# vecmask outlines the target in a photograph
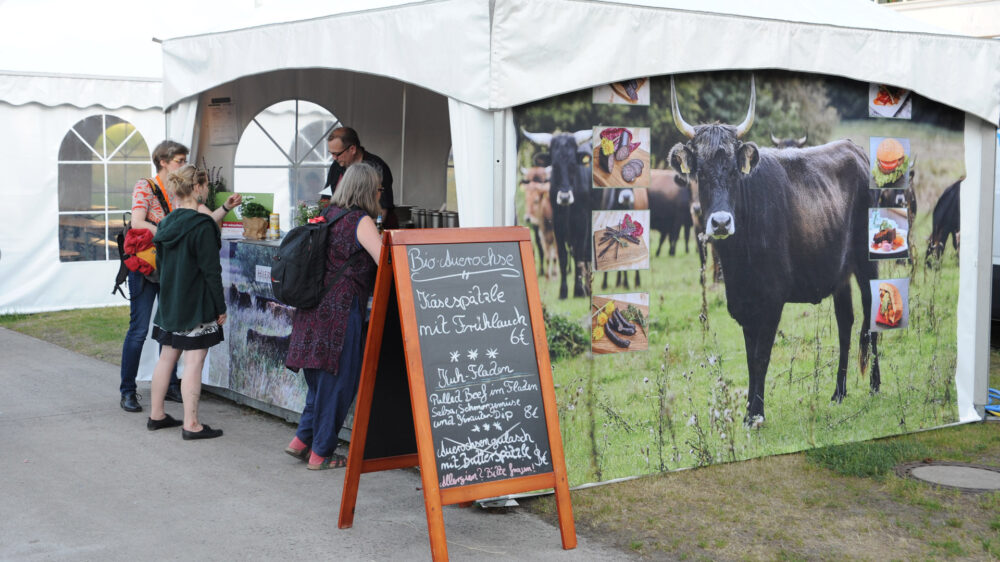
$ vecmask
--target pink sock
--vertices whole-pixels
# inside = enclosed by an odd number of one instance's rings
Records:
[[[296,436],[295,436],[289,445],[289,448],[299,451],[306,449],[309,446],[303,442]]]
[[[325,457],[318,456],[316,453],[311,451],[310,454],[309,464],[313,465],[317,465],[322,463],[325,459]]]

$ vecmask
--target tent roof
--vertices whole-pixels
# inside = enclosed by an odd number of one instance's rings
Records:
[[[70,105],[81,108],[98,106],[113,110],[123,107],[130,107],[141,110],[155,108],[160,110],[163,97],[161,80],[157,79],[132,78],[74,75],[64,75],[0,71],[0,102],[4,102],[15,106],[36,103],[47,106]]]
[[[287,68],[335,68],[386,76],[420,86],[486,110],[504,108],[620,79],[699,71],[774,68],[843,76],[863,81],[880,81],[909,89],[997,124],[1000,119],[1000,43],[954,35],[865,0],[772,0],[763,3],[728,0],[635,0],[629,3],[587,0],[432,0],[379,9],[168,39],[163,44],[165,106],[236,78]]]

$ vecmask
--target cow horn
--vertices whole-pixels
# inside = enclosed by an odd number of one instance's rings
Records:
[[[773,132],[770,132],[770,138],[773,145],[778,146],[781,144],[782,140],[774,135],[773,136]]]
[[[747,115],[744,121],[736,127],[736,138],[742,138],[747,133],[752,125],[754,120],[756,96],[755,91],[755,82],[754,75],[751,73],[751,93],[749,107]]]
[[[694,127],[687,123],[682,117],[679,109],[675,87],[674,78],[671,76],[671,105],[674,122],[678,129],[689,139],[693,139],[695,135]]]
[[[531,141],[539,145],[544,146],[549,146],[551,142],[552,137],[552,133],[533,133],[529,132],[522,128],[522,133]]]
[[[574,139],[577,145],[577,147],[591,140],[593,136],[593,131],[589,129],[585,130],[580,130],[573,133]]]
[[[802,137],[796,140],[795,142],[797,146],[801,148],[801,147],[805,146],[806,143],[808,138],[808,134],[807,134]]]

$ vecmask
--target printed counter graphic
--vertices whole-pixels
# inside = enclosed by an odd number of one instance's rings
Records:
[[[506,243],[409,246],[407,252],[434,445],[441,488],[466,485],[552,471],[551,460],[521,259],[518,243]]]

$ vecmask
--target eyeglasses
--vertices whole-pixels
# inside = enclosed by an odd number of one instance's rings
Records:
[[[338,152],[332,152],[330,153],[332,157],[337,158],[345,152],[354,146],[355,145],[351,145],[347,147],[346,147],[342,150]]]
[[[172,159],[173,164],[174,163],[183,165],[187,163],[187,158],[184,156],[179,156]]]

